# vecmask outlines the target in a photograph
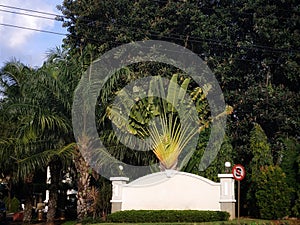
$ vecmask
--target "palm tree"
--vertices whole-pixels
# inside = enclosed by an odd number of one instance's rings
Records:
[[[85,160],[82,154],[84,152],[89,152],[88,145],[85,145],[89,142],[84,135],[76,145],[73,136],[73,131],[71,125],[71,110],[73,98],[73,93],[77,84],[81,74],[94,59],[92,46],[88,45],[85,50],[83,49],[78,57],[69,58],[67,51],[64,51],[58,48],[49,52],[48,59],[45,65],[46,69],[48,66],[52,72],[54,67],[58,73],[52,73],[55,79],[59,76],[65,79],[60,82],[56,82],[56,86],[54,88],[55,92],[61,103],[62,107],[58,111],[62,113],[68,120],[70,126],[67,133],[61,134],[60,137],[63,137],[64,142],[69,145],[65,146],[68,153],[72,153],[72,159],[77,172],[77,187],[78,191],[77,196],[77,218],[81,220],[88,215],[89,201],[89,192],[92,190],[90,182],[91,176],[91,168]],[[78,145],[87,147],[88,148],[83,148],[79,151]]]
[[[179,74],[174,74],[169,83],[168,89],[164,91],[163,81],[161,77],[156,77],[151,80],[148,95],[148,99],[141,99],[135,104],[132,96],[124,91],[117,94],[121,95],[122,101],[118,102],[119,104],[108,107],[107,111],[105,116],[109,118],[118,128],[140,137],[142,139],[150,137],[148,144],[159,161],[161,170],[172,169],[177,169],[183,167],[182,163],[187,161],[190,157],[190,153],[185,155],[180,165],[178,165],[178,158],[194,136],[201,131],[209,127],[210,121],[209,116],[208,103],[203,100],[203,91],[199,88],[194,89],[190,94],[191,102],[185,99],[190,81],[189,79],[184,79],[179,87],[178,83]],[[161,99],[152,97],[154,89],[156,93],[161,92]],[[192,113],[192,104],[196,104],[197,112]],[[195,126],[190,126],[189,122],[196,122]],[[130,115],[128,120],[126,115]],[[177,109],[181,110],[178,113]],[[134,106],[130,108],[133,104]]]
[[[58,82],[54,82],[57,84],[52,89],[59,100],[61,104],[61,108],[57,109],[60,112],[68,119],[68,125],[70,125],[67,133],[60,134],[65,144],[69,144],[66,147],[68,153],[72,153],[72,159],[77,172],[77,187],[78,191],[77,196],[77,218],[81,220],[88,215],[89,199],[89,193],[91,189],[90,181],[91,177],[91,169],[81,153],[90,151],[89,150],[87,145],[87,148],[83,148],[79,151],[78,145],[85,146],[88,141],[84,135],[76,145],[73,136],[73,131],[71,125],[71,110],[73,98],[73,93],[77,84],[81,74],[94,59],[92,46],[88,45],[85,49],[82,49],[80,55],[69,58],[67,51],[62,50],[59,48],[49,51],[48,59],[44,66],[54,72],[52,76],[56,81],[60,77],[64,78]]]
[[[66,158],[71,158],[71,152],[74,148],[71,131],[70,106],[71,106],[68,89],[68,84],[72,83],[72,80],[58,74],[59,69],[57,65],[51,66],[47,64],[42,68],[35,71],[31,70],[25,74],[18,71],[22,71],[22,64],[9,63],[4,67],[1,78],[5,86],[5,98],[2,105],[2,109],[9,115],[9,121],[14,121],[15,126],[9,135],[2,139],[2,143],[6,143],[6,153],[14,153],[17,165],[17,172],[18,176],[23,178],[28,187],[34,173],[38,169],[45,169],[45,166],[49,164],[51,168],[52,181],[50,189],[49,213],[47,215],[48,222],[52,222],[56,211],[57,201],[57,190],[59,179],[60,169],[58,161],[62,159],[65,163]],[[30,193],[27,202],[24,220],[30,221],[31,216]]]
[[[1,107],[2,121],[9,125],[4,136],[1,139],[1,161],[9,163],[2,166],[10,168],[10,163],[15,164],[17,161],[12,161],[12,157],[17,160],[22,155],[29,154],[28,142],[24,141],[33,133],[28,130],[26,137],[23,135],[27,124],[24,120],[23,111],[20,106],[19,110],[13,106],[17,105],[21,106],[27,97],[27,89],[29,86],[30,80],[35,71],[32,69],[15,60],[11,62],[8,62],[1,70],[1,84],[3,88],[4,100],[3,98]],[[25,186],[28,194],[25,203],[24,221],[31,221],[31,216],[32,203],[31,198],[31,184],[33,176],[32,172],[20,175],[17,167],[16,167],[14,179],[18,180],[20,178],[24,180]]]
[[[38,98],[33,98],[33,106],[35,101],[39,104],[40,107],[34,106],[40,112],[37,116],[37,123],[33,124],[40,134],[43,134],[40,137],[45,144],[42,151],[23,159],[21,162],[27,166],[31,164],[35,166],[39,164],[40,159],[44,158],[45,164],[50,166],[51,183],[49,189],[49,197],[47,217],[47,222],[50,223],[54,222],[57,209],[58,189],[61,178],[61,172],[62,168],[68,166],[72,158],[75,146],[72,136],[71,120],[70,116],[72,95],[72,85],[76,84],[76,82],[69,70],[66,70],[68,63],[59,53],[53,57],[48,57],[55,62],[50,63],[46,62],[42,68],[38,70],[40,83],[37,86],[38,91],[43,94]],[[58,58],[61,60],[54,60]]]

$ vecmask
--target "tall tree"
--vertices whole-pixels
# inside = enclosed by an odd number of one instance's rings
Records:
[[[66,159],[71,156],[71,152],[74,148],[71,130],[71,120],[70,116],[72,95],[67,91],[73,88],[71,84],[76,85],[76,80],[67,74],[61,74],[57,64],[53,65],[45,64],[42,69],[35,70],[31,70],[22,76],[17,73],[20,70],[6,70],[6,68],[12,64],[7,64],[3,71],[1,78],[6,81],[5,94],[2,111],[6,113],[8,120],[13,122],[14,126],[11,126],[10,132],[1,139],[3,149],[6,154],[1,155],[3,160],[10,155],[14,155],[18,175],[25,180],[25,184],[29,187],[36,169],[44,169],[49,163],[51,167],[51,180],[49,209],[47,217],[47,222],[53,222],[57,207],[58,183],[60,176],[60,168],[56,167],[58,161],[63,159],[66,164]],[[31,193],[27,192],[29,197],[24,218],[27,222],[31,220]],[[18,76],[23,79],[22,81],[15,79]],[[12,93],[11,89],[17,90]]]
[[[12,106],[22,106],[26,107],[25,101],[28,97],[27,89],[36,71],[28,67],[17,61],[13,61],[7,63],[1,70],[1,83],[3,86],[4,92],[4,98],[1,103],[1,115],[3,116],[1,119],[3,123],[8,125],[5,133],[1,138],[1,159],[3,170],[7,172],[7,168],[11,168],[11,164],[16,165],[12,175],[14,180],[23,180],[26,190],[24,219],[25,223],[31,221],[32,197],[32,187],[33,171],[27,171],[22,173],[17,165],[18,159],[33,152],[28,146],[29,139],[34,137],[33,131],[28,128],[28,124],[26,120],[26,115],[28,119],[29,114],[23,115],[24,110],[20,107],[17,109]],[[23,167],[23,171],[27,169]]]
[[[259,216],[257,209],[256,211],[257,205],[257,201],[256,194],[258,186],[258,179],[262,167],[273,166],[273,158],[271,152],[270,145],[268,142],[267,137],[264,131],[259,124],[255,123],[253,129],[251,130],[250,145],[250,150],[252,154],[252,159],[248,168],[249,176],[247,176],[250,187],[248,191],[248,195],[247,197],[250,207],[248,207],[252,215]]]
[[[100,54],[116,46],[133,41],[150,39],[170,41],[185,46],[201,56],[215,73],[225,94],[228,104],[234,106],[235,112],[230,125],[231,134],[234,146],[239,152],[238,156],[249,162],[249,155],[244,152],[249,146],[249,131],[251,127],[251,121],[258,122],[266,132],[272,143],[276,145],[278,135],[283,133],[295,136],[299,135],[297,127],[299,123],[297,116],[299,93],[297,89],[299,85],[299,31],[299,9],[297,1],[271,2],[264,0],[249,1],[241,0],[232,2],[222,1],[151,1],[147,0],[133,1],[122,0],[115,3],[106,0],[96,1],[64,1],[59,8],[64,15],[64,26],[68,27],[70,33],[64,41],[71,49],[71,54],[78,52],[85,46],[89,44],[96,46],[95,53]]]

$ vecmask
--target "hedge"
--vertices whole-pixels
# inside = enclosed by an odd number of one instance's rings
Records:
[[[221,211],[210,211],[188,210],[129,210],[127,211],[120,211],[110,214],[107,219],[109,222],[124,223],[124,222],[131,223],[145,223],[166,222],[198,222],[221,221],[227,221],[231,215],[227,212]]]

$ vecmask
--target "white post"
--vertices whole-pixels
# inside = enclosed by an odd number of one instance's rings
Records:
[[[110,202],[112,203],[111,213],[119,211],[123,210],[122,209],[122,193],[123,185],[125,185],[129,180],[129,178],[127,177],[111,177],[110,179],[112,182],[112,198]]]
[[[234,219],[235,217],[235,205],[236,199],[235,201],[234,182],[233,175],[231,174],[218,174],[218,176],[220,179],[221,186],[220,191],[220,201],[221,209],[222,211],[226,211],[230,213],[230,219]]]
[[[47,166],[46,179],[46,184],[50,184],[51,182],[50,168],[51,167]],[[46,190],[46,198],[44,202],[47,203],[48,203],[49,199],[49,190]]]

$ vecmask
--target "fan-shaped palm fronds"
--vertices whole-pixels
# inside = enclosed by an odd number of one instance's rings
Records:
[[[167,169],[176,168],[178,158],[180,154],[194,135],[202,128],[208,127],[204,121],[202,121],[202,127],[199,118],[194,117],[196,115],[189,112],[194,102],[186,100],[187,90],[190,80],[185,78],[180,86],[177,83],[179,75],[174,73],[166,88],[166,80],[158,76],[152,78],[149,84],[148,94],[146,98],[141,99],[131,95],[124,90],[117,93],[120,101],[107,108],[106,116],[112,121],[115,126],[123,132],[122,143],[132,143],[132,137],[136,136],[143,140],[144,148],[151,148],[156,156],[159,160],[162,168]],[[205,119],[208,112],[203,109],[202,114]],[[197,122],[192,126],[188,121]],[[197,99],[197,95],[193,98]],[[129,136],[125,131],[129,132]],[[147,138],[151,141],[146,141]],[[179,108],[180,112],[177,111]]]

